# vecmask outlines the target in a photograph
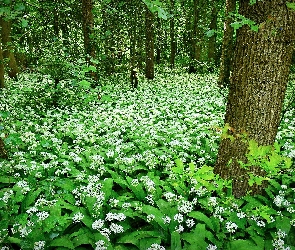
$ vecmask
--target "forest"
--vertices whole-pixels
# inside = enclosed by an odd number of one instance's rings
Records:
[[[69,249],[124,250],[295,250],[295,0],[49,0],[0,0],[0,250],[64,250]]]

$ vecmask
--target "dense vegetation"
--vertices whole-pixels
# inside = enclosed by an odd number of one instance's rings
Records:
[[[295,177],[294,173],[295,141],[295,91],[294,84],[295,0],[258,1],[254,0],[161,0],[0,0],[0,250],[17,249],[55,249],[178,250],[182,249],[195,250],[280,250],[295,249]]]
[[[222,131],[225,99],[216,86],[216,74],[194,75],[162,69],[157,75],[157,80],[147,81],[140,76],[140,87],[135,91],[127,85],[128,77],[120,74],[102,80],[102,87],[94,89],[74,84],[69,80],[62,81],[58,89],[50,88],[52,80],[41,74],[22,74],[17,82],[10,82],[9,87],[1,92],[5,99],[1,104],[2,127],[1,132],[10,155],[10,161],[1,161],[1,193],[0,197],[1,215],[0,229],[2,249],[16,249],[18,245],[23,249],[129,249],[250,249],[286,249],[287,245],[295,247],[294,230],[295,223],[294,178],[293,170],[283,170],[290,162],[285,157],[294,157],[295,150],[294,137],[295,120],[293,110],[286,112],[277,137],[278,143],[284,147],[281,152],[278,146],[275,151],[259,150],[257,157],[266,158],[270,166],[273,161],[282,168],[271,180],[264,196],[235,199],[229,191],[226,195],[222,189],[229,184],[213,174],[213,167]],[[292,96],[292,84],[288,96]]]

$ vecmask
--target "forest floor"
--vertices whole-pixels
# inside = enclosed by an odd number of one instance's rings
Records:
[[[229,194],[222,194],[222,189],[229,184],[213,175],[213,168],[217,153],[226,105],[226,91],[216,87],[216,74],[197,75],[175,73],[157,74],[156,80],[148,81],[140,77],[139,89],[131,89],[127,77],[119,74],[101,80],[99,88],[94,89],[71,80],[61,81],[57,88],[53,88],[54,83],[49,77],[36,74],[23,74],[17,82],[10,83],[7,89],[1,91],[0,115],[1,119],[0,132],[9,153],[9,160],[0,161],[0,226],[0,246],[27,249],[86,249],[90,246],[94,249],[247,249],[287,249],[287,244],[294,250],[295,203],[294,171],[287,170],[274,179],[265,197],[235,199]],[[276,140],[280,146],[281,167],[286,165],[284,157],[295,158],[295,111],[291,107],[284,115]],[[289,107],[294,94],[290,83],[285,106]]]

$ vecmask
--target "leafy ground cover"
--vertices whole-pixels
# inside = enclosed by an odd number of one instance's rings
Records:
[[[54,84],[50,78],[39,74],[23,74],[19,81],[10,85],[8,89],[2,91],[0,107],[1,121],[0,132],[10,153],[10,159],[0,161],[0,242],[2,249],[150,249],[191,249],[195,250],[232,249],[295,249],[295,178],[292,168],[278,172],[270,181],[264,196],[233,198],[230,193],[223,193],[224,187],[230,187],[230,183],[220,179],[212,173],[217,152],[226,100],[217,88],[215,74],[193,75],[175,73],[159,74],[155,81],[140,80],[140,88],[136,90],[130,89],[126,83],[128,77],[117,75],[101,80],[101,86],[96,89],[90,89],[86,81],[77,82],[68,80],[61,81],[57,88],[51,88]],[[262,159],[279,159],[275,165],[282,168],[291,163],[286,157],[295,158],[295,121],[292,109],[286,112],[277,137],[280,146],[274,151],[263,151]]]

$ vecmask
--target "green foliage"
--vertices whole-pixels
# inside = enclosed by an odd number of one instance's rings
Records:
[[[4,133],[8,135],[6,143],[10,159],[0,161],[0,247],[31,249],[93,249],[98,248],[117,249],[200,249],[279,249],[278,244],[294,247],[294,192],[292,188],[295,181],[293,168],[284,168],[290,163],[287,156],[292,156],[294,147],[292,129],[294,122],[290,117],[287,126],[283,122],[280,134],[280,143],[285,146],[282,151],[277,143],[272,147],[261,147],[251,141],[248,155],[252,162],[272,171],[265,196],[248,196],[238,199],[224,193],[223,189],[231,186],[231,182],[223,180],[213,173],[214,158],[217,152],[219,137],[231,128],[219,129],[224,111],[223,100],[212,80],[215,75],[176,75],[157,81],[143,82],[141,87],[134,92],[126,83],[127,76],[117,75],[101,80],[101,95],[107,98],[94,101],[94,94],[88,87],[87,72],[93,69],[82,66],[78,71],[79,78],[61,80],[62,94],[58,107],[53,107],[44,96],[53,80],[40,74],[24,75],[10,86],[7,92],[3,91],[3,101],[0,114]]]

